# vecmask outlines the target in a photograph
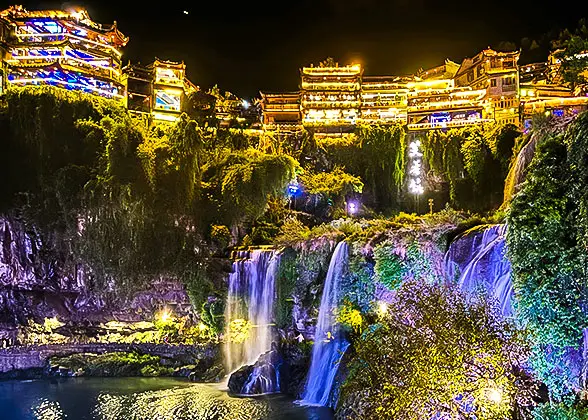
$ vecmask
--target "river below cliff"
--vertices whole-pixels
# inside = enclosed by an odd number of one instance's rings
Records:
[[[231,398],[216,385],[191,383],[187,381],[168,378],[68,378],[56,380],[4,381],[0,383],[0,418],[14,420],[28,420],[32,419],[51,420],[71,419],[78,420],[113,420],[117,419],[132,420],[182,420],[193,419],[204,420],[213,419],[218,420],[297,419],[320,420],[333,419],[330,410],[322,408],[307,408],[294,405],[291,399],[281,395],[253,398]]]

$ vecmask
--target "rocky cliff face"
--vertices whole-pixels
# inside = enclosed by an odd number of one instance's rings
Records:
[[[170,309],[177,315],[181,316],[189,314],[191,310],[190,301],[183,285],[173,279],[155,278],[148,288],[125,296],[116,290],[94,290],[88,283],[85,266],[67,261],[67,257],[47,257],[47,249],[50,245],[43,244],[35,232],[27,232],[19,222],[0,217],[0,328],[5,334],[20,325],[24,325],[31,319],[41,323],[44,318],[56,317],[62,322],[88,324],[113,320],[124,321],[132,321],[151,320],[155,312],[165,307]]]

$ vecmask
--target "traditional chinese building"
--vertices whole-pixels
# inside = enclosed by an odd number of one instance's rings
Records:
[[[322,131],[345,131],[351,129],[355,125],[360,114],[361,94],[361,86],[363,71],[361,65],[355,64],[340,67],[336,62],[325,62],[316,67],[304,67],[300,70],[301,80],[300,90],[302,119],[303,124],[307,126],[313,126]]]
[[[483,116],[483,99],[486,92],[482,89],[476,90],[470,87],[455,87],[454,79],[433,79],[412,82],[406,85],[409,89],[407,123],[409,130],[418,130],[438,128],[458,127],[475,124],[479,124],[489,120]]]
[[[127,107],[131,112],[156,121],[176,121],[181,114],[184,102],[188,94],[198,89],[195,85],[190,82],[185,75],[186,64],[156,59],[153,63],[147,66],[133,65],[129,63],[123,70],[126,92],[126,99]]]
[[[360,122],[365,123],[404,123],[407,119],[408,98],[409,90],[406,84],[414,78],[407,78],[391,76],[367,76],[362,78],[361,93]]]
[[[518,60],[520,55],[519,51],[507,52],[499,52],[489,48],[482,51],[472,58],[464,59],[454,78],[457,86],[470,87],[474,90],[485,90],[484,101],[485,119],[518,125],[519,121],[519,83]]]
[[[3,85],[51,85],[73,90],[78,90],[111,98],[123,99],[124,95],[121,68],[121,50],[129,40],[117,28],[116,22],[111,25],[104,25],[93,22],[85,10],[65,11],[56,10],[40,11],[28,11],[21,6],[14,6],[0,12],[0,51],[2,58]]]
[[[588,96],[580,89],[575,91],[569,86],[565,85],[561,72],[561,60],[555,57],[557,52],[550,55],[547,62],[530,64],[520,67],[520,96],[522,115],[522,123],[524,128],[530,128],[532,117],[537,114],[551,115],[558,117],[577,114],[588,107]]]
[[[264,129],[286,130],[297,127],[301,122],[300,97],[300,92],[276,93],[265,93],[261,93],[262,99],[261,103],[263,124]]]

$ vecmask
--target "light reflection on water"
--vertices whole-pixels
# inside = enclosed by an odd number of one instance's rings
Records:
[[[15,420],[61,420],[65,419],[86,420],[258,420],[266,419],[321,420],[333,419],[330,410],[319,408],[307,408],[295,406],[292,401],[282,396],[272,396],[260,398],[231,398],[216,385],[198,384],[167,378],[71,378],[66,380],[54,381],[43,380],[33,381],[12,381],[0,382],[0,418]]]

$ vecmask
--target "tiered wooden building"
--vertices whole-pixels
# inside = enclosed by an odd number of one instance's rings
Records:
[[[408,76],[365,76],[362,67],[356,64],[340,66],[332,61],[301,69],[300,91],[283,94],[274,93],[270,94],[262,93],[263,126],[266,131],[287,130],[294,131],[303,127],[311,128],[317,133],[326,135],[351,131],[358,124],[381,124],[398,123],[406,125],[409,130],[417,130],[458,127],[494,121],[526,127],[534,113],[551,113],[557,116],[578,112],[588,106],[588,98],[584,92],[570,89],[563,85],[559,72],[560,63],[552,55],[548,62],[518,67],[519,51],[501,52],[487,48],[471,58],[467,58],[460,64],[447,60],[443,65]]]
[[[79,90],[111,98],[123,99],[125,90],[122,80],[121,62],[122,50],[129,40],[118,29],[116,24],[104,25],[93,22],[85,10],[65,11],[56,10],[44,11],[28,11],[21,6],[14,6],[0,12],[0,52],[2,59],[2,85],[32,85],[47,84],[74,90]]]

